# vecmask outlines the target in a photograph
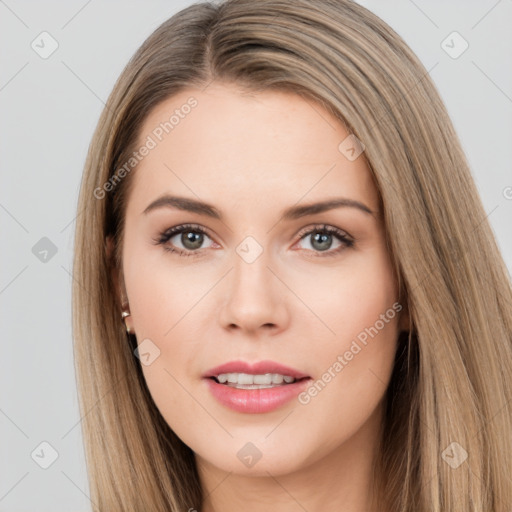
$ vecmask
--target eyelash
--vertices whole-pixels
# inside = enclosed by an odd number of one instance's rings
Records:
[[[193,250],[185,251],[174,248],[166,244],[174,235],[189,232],[200,233],[211,238],[206,230],[204,230],[201,226],[192,224],[183,224],[168,229],[160,233],[153,241],[157,245],[162,245],[164,250],[171,253],[176,253],[181,257],[195,257],[200,255],[200,250],[191,251]],[[299,241],[307,236],[315,233],[332,234],[343,244],[335,250],[319,251],[313,251],[316,257],[328,257],[337,255],[346,248],[350,248],[354,246],[354,241],[343,231],[328,225],[322,224],[316,225],[312,228],[307,228],[299,233]]]

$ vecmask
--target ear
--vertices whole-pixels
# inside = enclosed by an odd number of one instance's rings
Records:
[[[106,239],[106,254],[109,264],[110,273],[119,310],[119,316],[121,316],[121,312],[125,311],[130,312],[129,303],[124,281],[124,278],[122,268],[118,268],[115,259],[115,245],[112,236],[108,236]],[[132,319],[129,314],[124,320],[125,327],[130,333],[134,333],[134,329]]]

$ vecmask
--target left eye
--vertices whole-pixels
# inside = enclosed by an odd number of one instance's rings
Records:
[[[302,233],[300,241],[309,239],[310,241],[309,245],[316,254],[314,256],[319,256],[330,255],[337,254],[345,248],[352,247],[354,243],[352,239],[343,231],[333,227],[325,225],[315,226],[315,227],[304,233]],[[330,250],[333,243],[333,238],[338,241],[338,245],[334,250]]]

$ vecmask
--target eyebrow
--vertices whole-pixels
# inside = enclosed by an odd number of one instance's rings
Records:
[[[340,207],[346,207],[355,208],[369,215],[375,215],[375,213],[366,205],[356,200],[345,198],[336,198],[298,206],[293,206],[286,209],[282,212],[281,220],[295,220],[306,216],[320,213]],[[206,216],[223,221],[223,217],[219,210],[212,205],[195,199],[168,195],[163,195],[148,205],[142,213],[147,214],[151,211],[160,208],[166,207],[194,213]]]

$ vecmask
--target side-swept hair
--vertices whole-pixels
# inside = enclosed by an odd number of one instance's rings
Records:
[[[142,124],[155,105],[189,87],[205,87],[213,81],[237,84],[251,91],[289,90],[323,106],[366,146],[364,153],[380,194],[390,254],[411,319],[411,332],[400,345],[388,393],[379,469],[389,509],[398,512],[510,512],[512,505],[512,325],[510,280],[473,181],[457,135],[428,72],[406,44],[387,24],[363,7],[349,0],[228,0],[219,4],[199,3],[182,10],[158,27],[139,48],[118,79],[103,111],[89,149],[79,197],[74,259],[73,324],[77,375],[92,502],[102,511],[157,512],[200,510],[203,499],[193,452],[173,433],[153,403],[122,323],[111,271],[115,264],[120,268],[126,201],[136,168],[106,193],[97,193],[136,149]],[[468,458],[454,470],[441,456],[455,442],[467,452]],[[108,256],[106,236],[115,239],[115,259]]]

